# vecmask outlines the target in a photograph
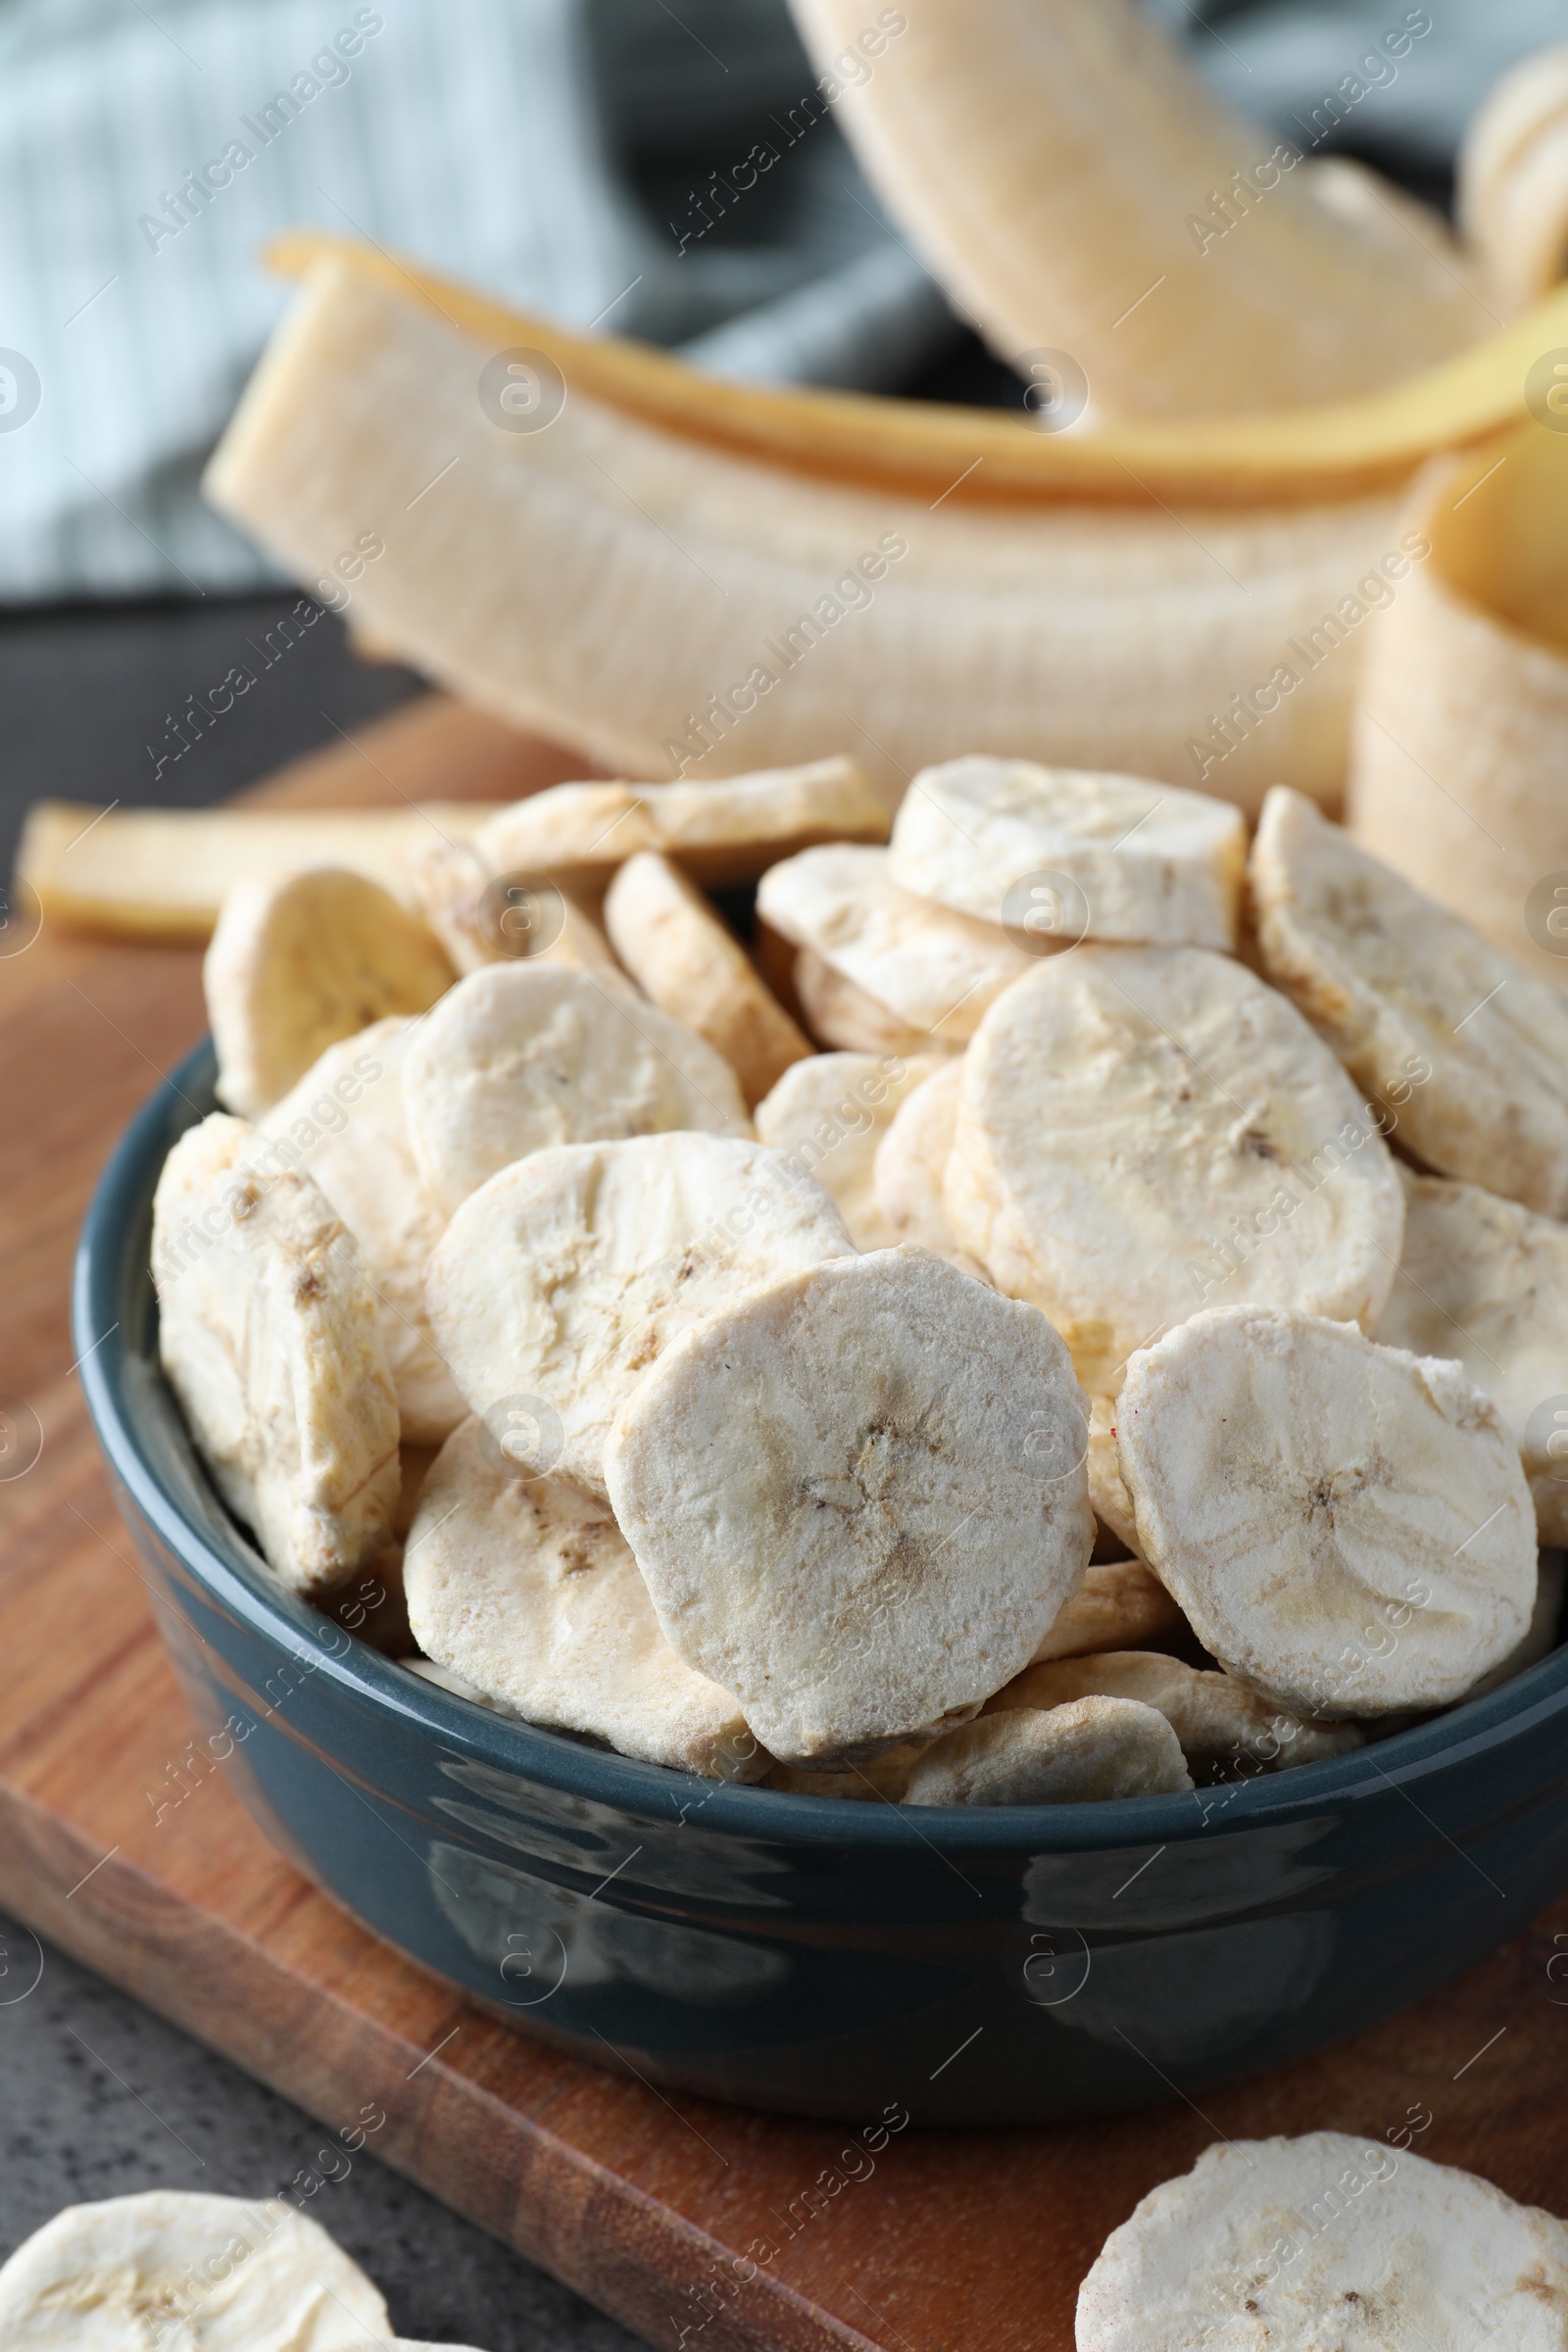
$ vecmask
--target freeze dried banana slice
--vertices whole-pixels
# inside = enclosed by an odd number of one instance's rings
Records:
[[[1078,1592],[1068,1600],[1035,1647],[1035,1663],[1105,1651],[1138,1649],[1150,1642],[1179,1637],[1186,1626],[1179,1607],[1145,1563],[1135,1558],[1106,1563],[1090,1562]],[[1091,1470],[1090,1491],[1093,1502],[1094,1483]]]
[[[923,1245],[977,1279],[989,1279],[976,1260],[959,1247],[948,1212],[944,1190],[947,1162],[951,1152],[963,1071],[961,1056],[940,1065],[899,1101],[891,1122],[877,1144],[873,1165],[873,1189],[876,1207],[891,1238]]]
[[[411,1626],[423,1652],[489,1701],[530,1722],[597,1736],[625,1755],[712,1777],[754,1779],[767,1766],[731,1694],[681,1662],[662,1634],[635,1559],[606,1506],[564,1479],[518,1477],[483,1421],[473,1418],[453,1434],[427,1478],[407,1547],[405,1577]]]
[[[601,929],[567,893],[553,884],[531,883],[524,877],[493,877],[475,850],[467,844],[439,838],[421,841],[409,852],[406,868],[407,889],[460,976],[496,961],[541,956],[575,968],[618,973],[619,967]]]
[[[830,1050],[906,1054],[926,1052],[961,1054],[965,1040],[939,1038],[906,1022],[808,949],[795,952],[791,974],[806,1024],[820,1045]],[[763,924],[762,929],[771,939],[780,937]]]
[[[1092,1398],[1087,1459],[1088,1484],[1092,1506],[1101,1525],[1136,1555],[1139,1549],[1135,1513],[1122,1472],[1115,1432],[1115,1403],[1098,1395]]]
[[[829,1263],[760,1287],[683,1335],[644,1376],[619,1413],[604,1456],[611,1502],[639,1561],[666,1637],[691,1665],[733,1690],[758,1736],[781,1762],[850,1762],[964,1720],[1023,1663],[1082,1576],[1094,1534],[1082,1463],[1085,1405],[1058,1337],[1036,1311],[1001,1298],[927,1252],[907,1246]]]
[[[1376,2142],[1328,2132],[1210,2146],[1189,2173],[1154,2189],[1108,2238],[1079,2290],[1076,2315],[1077,2352],[1186,2352],[1203,2343],[1272,2352],[1456,2352],[1484,2341],[1521,2352],[1561,2352],[1568,2296],[1568,2226],[1543,2210],[1520,2206],[1483,2179]]]
[[[967,1055],[946,1195],[957,1237],[1003,1290],[1040,1305],[1066,1340],[1086,1389],[1113,1395],[1132,1350],[1205,1305],[1250,1301],[1372,1322],[1387,1299],[1397,1260],[1404,1203],[1378,1123],[1331,1054],[1291,1004],[1240,964],[1204,950],[1088,947],[1035,966],[988,1014]]]
[[[783,1154],[791,1172],[813,1175],[832,1198],[857,1248],[866,1250],[890,1247],[901,1238],[882,1212],[874,1190],[877,1151],[899,1107],[923,1081],[942,1066],[939,1056],[903,1057],[841,1053],[810,1056],[789,1068],[755,1112],[758,1133],[764,1143]]]
[[[1024,760],[971,755],[917,773],[894,820],[889,871],[902,888],[998,924],[1042,949],[1081,938],[1234,950],[1247,846],[1246,825],[1238,808],[1209,796],[1129,775],[1044,766]]]
[[[1259,953],[1271,980],[1293,998],[1363,1087],[1395,1107],[1402,1143],[1431,1167],[1557,1216],[1568,1212],[1568,1000],[1364,850],[1297,794],[1277,787],[1266,798],[1251,857],[1250,885]]]
[[[424,1264],[446,1222],[423,1182],[409,1140],[403,1096],[403,1069],[413,1024],[394,1016],[327,1048],[305,1077],[260,1123],[270,1146],[252,1159],[264,1172],[276,1168],[305,1169],[354,1236],[377,1306],[405,1442],[422,1446],[439,1445],[467,1411],[430,1331],[421,1284]]]
[[[617,956],[650,1000],[705,1039],[734,1068],[748,1108],[760,1100],[789,1066],[811,1053],[811,1045],[773,996],[733,935],[701,894],[670,860],[654,853],[639,853],[621,866],[605,899],[605,921]]]
[[[683,1129],[746,1136],[752,1132],[733,1073],[706,1042],[638,997],[625,980],[530,959],[488,966],[461,980],[420,1027],[405,1063],[405,1096],[414,1153],[433,1197],[448,1214],[501,1167],[548,1146]]]
[[[422,1013],[451,986],[454,968],[429,927],[372,880],[344,868],[320,867],[241,881],[226,895],[204,963],[204,991],[219,1062],[218,1095],[224,1105],[255,1120],[294,1086],[328,1045],[355,1034],[385,1015]]]
[[[972,1035],[987,1007],[1010,983],[1035,966],[1035,954],[1015,944],[999,923],[978,920],[899,888],[889,872],[889,852],[876,847],[837,844],[814,848],[767,869],[758,886],[758,912],[775,931],[817,956],[910,1025],[960,1047]]]
[[[1535,1501],[1540,1542],[1552,1546],[1568,1543],[1568,1226],[1477,1187],[1401,1171],[1406,1202],[1403,1250],[1394,1290],[1377,1326],[1377,1339],[1419,1354],[1453,1357],[1495,1403],[1519,1446]]]
[[[490,1416],[509,1399],[527,1399],[514,1457],[530,1472],[560,1470],[602,1495],[604,1447],[611,1421],[644,1370],[688,1327],[760,1282],[851,1252],[855,1245],[821,1184],[757,1143],[677,1132],[618,1142],[546,1149],[501,1171],[462,1204],[429,1261],[425,1293],[437,1337],[472,1411]]]
[[[1078,1802],[1192,1790],[1193,1784],[1173,1730],[1163,1714],[1135,1700],[1113,1696],[1087,1696],[1042,1711],[1025,1707],[982,1719],[945,1735],[926,1749],[910,1771],[902,1802],[916,1805],[988,1805]]]
[[[688,871],[710,884],[754,879],[769,864],[813,843],[847,840],[885,843],[890,822],[887,805],[853,759],[834,758],[795,767],[762,770],[701,783],[566,783],[539,793],[494,814],[478,837],[478,848],[492,871],[532,870],[601,888],[623,859],[641,851],[659,851],[677,858]]]
[[[1238,1768],[1250,1775],[1333,1757],[1364,1744],[1364,1734],[1351,1723],[1314,1724],[1284,1712],[1226,1673],[1201,1670],[1164,1654],[1131,1649],[1077,1656],[1034,1664],[986,1703],[985,1716],[1018,1708],[1054,1709],[1092,1696],[1133,1700],[1158,1711],[1172,1727],[1190,1771],[1208,1779],[1224,1768]]]
[[[1462,1696],[1520,1642],[1532,1619],[1537,1574],[1534,1513],[1519,1457],[1497,1411],[1454,1363],[1373,1344],[1352,1326],[1290,1311],[1231,1307],[1204,1312],[1133,1358],[1117,1406],[1118,1445],[1143,1554],[1178,1601],[1210,1654],[1241,1680],[1294,1714],[1355,1717],[1446,1705]]]
[[[160,1308],[160,1355],[200,1451],[229,1508],[252,1529],[269,1563],[288,1585],[311,1593],[339,1584],[389,1540],[399,1488],[399,1419],[377,1306],[354,1241],[319,1188],[306,1172],[269,1170],[267,1139],[242,1120],[216,1113],[181,1137],[167,1158],[155,1195],[152,1262]]]
[[[156,2190],[67,2207],[22,2243],[0,2269],[0,2340],[9,2352],[124,2352],[176,2343],[180,2352],[360,2352],[390,2337],[391,2322],[384,2301],[369,2279],[318,2226],[276,2198],[261,2202],[187,2192]]]

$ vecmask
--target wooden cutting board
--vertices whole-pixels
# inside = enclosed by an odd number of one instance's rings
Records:
[[[1568,1899],[1453,1986],[1352,2044],[1189,2107],[1065,2130],[898,2134],[873,2162],[837,2166],[846,2132],[663,2095],[523,2039],[361,1929],[269,1848],[214,1765],[157,1823],[146,1790],[166,1798],[192,1728],[153,1629],[133,1546],[110,1500],[71,1362],[66,1282],[76,1230],[111,1142],[156,1077],[204,1027],[196,952],[74,941],[49,932],[0,969],[0,1390],[38,1416],[44,1448],[27,1473],[0,1484],[0,1907],[339,2130],[368,2108],[385,2111],[370,2150],[667,2351],[876,2345],[892,2352],[1070,2352],[1076,2285],[1106,2233],[1157,2180],[1186,2169],[1211,2139],[1334,2127],[1384,2140],[1414,2122],[1418,2151],[1482,2171],[1517,2197],[1568,2212]],[[416,796],[505,798],[567,773],[567,759],[434,697],[273,781],[266,798],[326,806]],[[7,1998],[26,1981],[31,1945],[5,1954]]]

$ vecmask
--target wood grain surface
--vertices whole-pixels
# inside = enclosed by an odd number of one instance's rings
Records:
[[[680,2100],[532,2044],[369,1936],[270,1849],[214,1765],[156,1825],[144,1790],[163,1789],[193,1730],[153,1630],[134,1548],[110,1500],[71,1362],[66,1283],[76,1231],[108,1148],[155,1078],[204,1027],[196,952],[78,941],[48,933],[0,965],[0,1392],[38,1416],[44,1449],[27,1473],[0,1484],[0,1906],[340,2131],[367,2109],[386,2115],[368,2147],[668,2352],[875,2345],[889,2352],[1068,2352],[1076,2285],[1106,2234],[1153,2183],[1186,2168],[1211,2139],[1334,2127],[1384,2139],[1419,2125],[1418,2151],[1485,2173],[1515,2196],[1568,2212],[1568,1900],[1454,1985],[1350,2044],[1205,2102],[1070,2130],[896,2134],[875,2158],[840,2165],[846,2131]],[[274,780],[268,797],[327,805],[414,796],[501,798],[567,773],[567,759],[433,697]],[[6,1998],[25,1980],[31,1946],[12,1942]]]

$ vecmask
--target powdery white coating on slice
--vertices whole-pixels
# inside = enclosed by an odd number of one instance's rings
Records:
[[[1076,2319],[1076,2352],[1189,2352],[1200,2343],[1223,2352],[1469,2352],[1483,2340],[1518,2352],[1560,2352],[1568,2337],[1568,2227],[1547,2212],[1520,2205],[1473,2175],[1346,2134],[1323,2132],[1211,2146],[1189,2173],[1154,2189],[1109,2236],[1079,2290]]]
[[[152,1261],[160,1310],[160,1356],[203,1459],[229,1508],[251,1528],[269,1564],[292,1588],[315,1592],[340,1583],[389,1540],[400,1485],[398,1411],[375,1300],[352,1237],[311,1176],[299,1171],[268,1172],[266,1139],[244,1121],[216,1113],[181,1137],[167,1159],[155,1195]]]
[[[1186,1625],[1178,1606],[1145,1563],[1135,1558],[1106,1563],[1090,1562],[1078,1592],[1067,1601],[1035,1647],[1035,1663],[1098,1652],[1142,1648],[1150,1642],[1180,1637]]]
[[[958,1246],[946,1203],[944,1183],[956,1118],[963,1067],[961,1056],[939,1066],[900,1101],[889,1125],[878,1142],[873,1164],[873,1195],[886,1231],[895,1240],[906,1240],[923,1245],[977,1279],[988,1279],[980,1265]]]
[[[430,928],[379,885],[346,868],[319,867],[241,881],[226,895],[204,963],[204,990],[219,1061],[218,1097],[230,1108],[254,1120],[280,1099],[311,1068],[325,1048],[387,1015],[422,1013],[452,985],[453,967]]]
[[[360,2352],[390,2337],[391,2319],[376,2287],[319,2226],[276,2198],[262,2202],[162,2189],[67,2207],[23,2242],[0,2269],[0,2340],[9,2352],[135,2352],[172,2344],[181,2352]]]
[[[687,1662],[734,1691],[757,1735],[781,1762],[848,1762],[960,1722],[1028,1660],[1040,1636],[1081,1580],[1094,1534],[1081,1457],[1087,1409],[1058,1338],[1034,1310],[1002,1298],[929,1253],[906,1246],[831,1263],[759,1288],[684,1335],[648,1371],[618,1415],[604,1458],[611,1502],[639,1561],[665,1634]]]
[[[1519,1643],[1532,1618],[1537,1572],[1534,1513],[1519,1457],[1495,1408],[1454,1363],[1373,1344],[1352,1326],[1282,1310],[1232,1308],[1206,1311],[1133,1358],[1117,1408],[1118,1443],[1143,1552],[1219,1663],[1291,1713],[1357,1717],[1446,1705],[1460,1697]]]
[[[892,833],[890,872],[900,886],[972,915],[1027,929],[1031,880],[1063,877],[1076,886],[1070,935],[1153,945],[1193,945],[1233,952],[1247,849],[1247,830],[1239,808],[1209,796],[1130,775],[1043,766],[1023,760],[972,756],[921,770],[900,807]]]
[[[638,997],[625,981],[531,959],[489,966],[463,979],[419,1028],[405,1064],[405,1097],[414,1152],[432,1194],[448,1214],[500,1168],[545,1147],[684,1129],[746,1136],[752,1132],[733,1073],[707,1043]]]
[[[810,1173],[831,1196],[858,1250],[887,1249],[902,1238],[881,1210],[874,1186],[878,1149],[900,1107],[943,1063],[938,1055],[908,1057],[838,1053],[811,1056],[789,1069],[755,1111],[758,1132],[762,1141],[784,1155],[792,1173]]]
[[[513,1396],[546,1406],[526,1423],[535,1447],[514,1455],[529,1471],[558,1470],[603,1494],[603,1449],[612,1420],[642,1373],[684,1330],[757,1283],[853,1251],[854,1243],[821,1184],[760,1144],[691,1133],[674,1133],[613,1143],[549,1148],[501,1171],[461,1206],[429,1262],[425,1292],[436,1334],[472,1411],[483,1415]]]
[[[1170,1723],[1191,1772],[1207,1779],[1223,1767],[1240,1767],[1250,1775],[1339,1755],[1363,1744],[1364,1734],[1352,1724],[1312,1724],[1285,1713],[1226,1673],[1202,1670],[1161,1653],[1125,1648],[1034,1664],[986,1703],[985,1715],[1014,1708],[1054,1708],[1092,1695],[1131,1699],[1157,1710]]]
[[[426,1481],[407,1549],[405,1573],[411,1627],[424,1653],[489,1701],[530,1722],[595,1735],[632,1757],[714,1777],[753,1778],[766,1766],[733,1697],[678,1659],[661,1631],[635,1560],[605,1504],[563,1478],[523,1479],[501,1466],[483,1424],[471,1419],[449,1439]]]
[[[1025,1708],[988,1716],[944,1736],[927,1748],[910,1771],[902,1802],[914,1805],[990,1805],[1078,1802],[1191,1790],[1193,1783],[1174,1733],[1163,1714],[1137,1701],[1113,1696],[1088,1696],[1043,1711]]]
[[[958,1238],[1003,1290],[1040,1305],[1067,1341],[1080,1378],[1093,1394],[1114,1394],[1131,1351],[1203,1306],[1253,1301],[1372,1323],[1390,1294],[1402,1231],[1403,1196],[1377,1122],[1328,1050],[1290,1004],[1240,964],[1204,950],[1086,947],[1036,965],[988,1014],[967,1055],[946,1195]]]
[[[1536,1505],[1540,1542],[1554,1546],[1568,1542],[1568,1226],[1479,1188],[1401,1170],[1407,1209],[1399,1273],[1376,1330],[1378,1339],[1420,1354],[1454,1357],[1499,1409],[1520,1449]]]
[[[292,1167],[308,1171],[352,1233],[380,1311],[381,1329],[406,1443],[439,1445],[467,1411],[430,1331],[423,1300],[423,1267],[446,1223],[416,1163],[408,1132],[403,1096],[403,1067],[413,1027],[407,1019],[389,1018],[328,1048],[295,1088],[267,1114],[260,1127],[270,1146],[258,1156],[262,1168]]]
[[[617,956],[651,1001],[706,1039],[735,1071],[748,1108],[764,1096],[788,1067],[811,1053],[809,1042],[767,988],[747,954],[708,901],[667,858],[641,852],[622,864],[605,899],[605,921]]]
[[[1037,960],[1029,951],[1014,944],[999,923],[980,921],[900,889],[891,876],[887,850],[841,844],[816,848],[769,868],[758,886],[758,910],[774,930],[819,956],[908,1024],[960,1045],[971,1036],[989,1004]]]
[[[1401,1140],[1430,1167],[1556,1216],[1568,1212],[1568,996],[1531,974],[1452,912],[1410,885],[1295,793],[1276,787],[1265,801],[1250,867],[1258,949],[1270,978],[1298,1004],[1363,1087],[1397,1105]]]
[[[905,1020],[808,948],[795,953],[792,970],[793,983],[806,1024],[814,1039],[825,1049],[874,1054],[961,1053],[964,1041],[936,1036]],[[760,927],[770,938],[780,937],[764,925]]]

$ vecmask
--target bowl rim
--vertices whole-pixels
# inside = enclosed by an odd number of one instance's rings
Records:
[[[89,1414],[106,1460],[140,1514],[188,1574],[248,1630],[375,1710],[399,1716],[460,1758],[653,1820],[666,1809],[677,1822],[700,1810],[708,1828],[751,1839],[889,1853],[919,1840],[943,1859],[1137,1849],[1186,1842],[1238,1830],[1308,1821],[1328,1808],[1396,1791],[1421,1812],[1406,1788],[1568,1713],[1568,1642],[1494,1690],[1363,1749],[1210,1789],[1057,1805],[914,1807],[845,1800],[710,1780],[584,1744],[567,1734],[521,1722],[447,1691],[346,1633],[343,1652],[319,1647],[321,1630],[335,1623],[279,1584],[236,1525],[233,1557],[225,1557],[187,1517],[144,1442],[129,1365],[142,1360],[120,1326],[127,1258],[180,1107],[206,1116],[191,1093],[211,1093],[216,1056],[208,1034],[163,1076],[121,1134],[98,1181],[82,1225],[73,1282],[73,1343]]]

